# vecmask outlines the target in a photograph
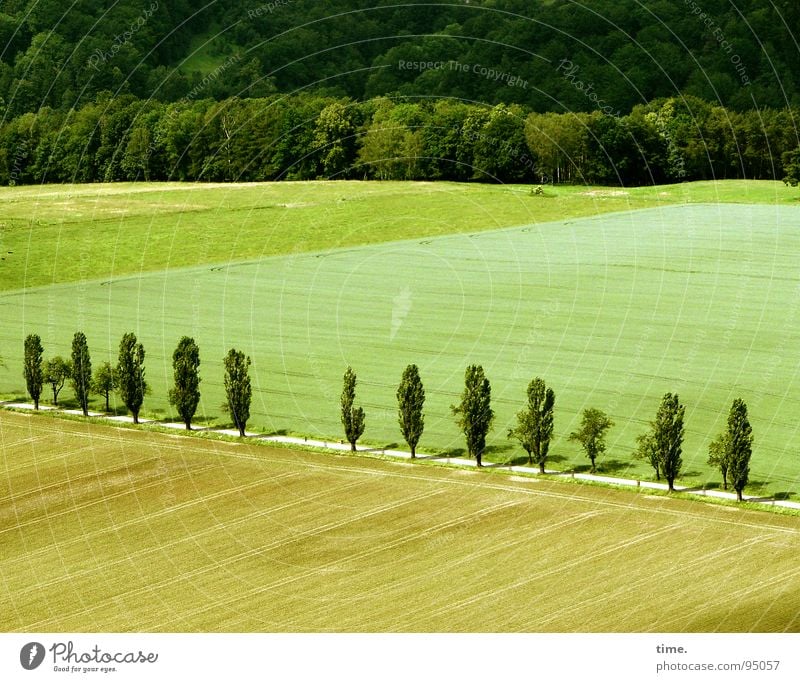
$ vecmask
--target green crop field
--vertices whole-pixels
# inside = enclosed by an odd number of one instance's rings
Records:
[[[693,501],[432,466],[415,466],[360,457],[336,456],[111,427],[3,411],[0,415],[0,529],[3,551],[0,555],[0,629],[5,632],[178,631],[468,631],[601,632],[742,631],[797,632],[800,628],[797,603],[800,573],[796,560],[800,532],[796,519]]]
[[[795,498],[800,492],[798,317],[800,302],[800,239],[794,193],[771,183],[732,182],[634,190],[554,190],[559,196],[533,198],[518,188],[399,183],[295,183],[234,187],[116,186],[77,188],[74,201],[87,214],[76,217],[69,239],[57,237],[65,200],[54,188],[8,190],[10,217],[21,215],[26,204],[46,223],[41,233],[28,230],[27,266],[23,243],[10,250],[16,282],[41,282],[48,267],[57,285],[9,289],[0,295],[0,351],[7,365],[0,373],[4,395],[23,397],[21,346],[25,333],[40,333],[48,355],[68,355],[74,330],[86,331],[94,363],[115,361],[120,335],[134,329],[147,349],[147,377],[153,390],[144,407],[149,416],[171,417],[167,399],[172,352],[181,334],[194,335],[202,351],[202,420],[225,424],[221,358],[232,345],[252,355],[254,387],[251,429],[340,439],[338,404],[343,369],[350,363],[360,376],[358,393],[367,413],[366,442],[385,446],[399,441],[394,392],[405,364],[417,362],[428,393],[422,450],[459,452],[464,445],[450,415],[450,405],[457,401],[467,363],[482,363],[492,383],[496,418],[488,459],[509,462],[522,454],[505,438],[531,377],[541,375],[556,391],[556,433],[550,465],[561,469],[587,466],[577,446],[566,439],[586,406],[602,408],[616,420],[601,470],[618,475],[651,476],[648,465],[630,461],[636,435],[644,430],[665,391],[677,391],[688,408],[682,484],[715,486],[720,476],[706,467],[707,445],[722,428],[732,398],[743,397],[749,405],[755,438],[749,494]],[[284,206],[277,224],[258,223],[252,216],[258,196]],[[556,206],[576,216],[593,210],[600,215],[547,222]],[[193,196],[199,219],[186,209]],[[321,202],[318,206],[303,206],[303,197]],[[523,226],[486,229],[524,220]],[[82,242],[97,250],[79,255]],[[649,205],[651,209],[601,211]],[[127,240],[143,242],[139,252]]]
[[[777,182],[707,182],[623,190],[575,186],[548,188],[544,197],[532,196],[530,186],[467,185],[447,182],[354,182],[335,181],[237,184],[148,183],[0,188],[0,290],[149,272],[201,264],[235,262],[272,255],[290,254],[407,239],[464,233],[685,202],[728,202],[797,205],[797,193]]]

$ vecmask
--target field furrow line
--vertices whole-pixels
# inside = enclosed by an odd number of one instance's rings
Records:
[[[651,540],[673,530],[682,524],[678,523],[629,539],[620,542],[590,554],[585,554],[575,560],[570,562],[568,566],[560,566],[535,573],[513,583],[497,588],[488,589],[461,601],[447,605],[433,612],[429,612],[425,614],[427,618],[444,615],[455,610],[463,609],[487,598],[495,598],[502,593],[517,589],[531,582],[555,575],[568,569],[572,570],[576,567],[593,561],[603,556],[620,552],[634,545]]]
[[[502,553],[517,546],[527,544],[533,536],[539,537],[585,521],[607,513],[602,511],[594,510],[582,513],[570,518],[551,525],[544,529],[537,528],[526,534],[518,534],[514,537],[502,543],[494,543],[490,546],[455,559],[450,559],[433,572],[426,573],[426,577],[433,578],[464,564],[495,554]],[[394,580],[390,586],[394,590],[418,582],[420,576],[416,575],[399,580]],[[357,601],[365,601],[378,595],[383,589],[380,585],[369,590],[359,593]],[[436,529],[425,530],[423,537]],[[317,613],[322,613],[332,607],[328,606],[323,611],[317,610]],[[402,623],[398,622],[398,627],[402,627]]]
[[[232,522],[216,523],[192,535],[127,554],[124,558],[105,563],[103,567],[104,571],[133,562],[150,556],[159,554],[183,544],[193,542],[220,531],[229,531],[241,525],[266,516],[308,503],[334,492],[339,492],[355,487],[356,483],[352,482],[332,489],[328,489],[300,499],[273,507],[252,512]],[[54,586],[96,573],[96,569],[92,568],[67,574],[16,592],[14,596],[37,592],[40,588]],[[81,542],[79,538],[73,542]]]
[[[350,562],[367,558],[421,538],[432,532],[444,530],[478,519],[500,510],[519,505],[520,501],[505,501],[488,508],[479,510],[453,520],[446,521],[413,534],[403,537],[380,546],[365,550],[356,554],[349,555],[342,559],[332,561],[315,568],[307,570],[300,574],[286,577],[267,585],[261,586],[224,601],[215,603],[184,615],[184,617],[193,617],[217,608],[222,608],[246,598],[251,598],[255,596],[318,574],[322,571]],[[170,620],[162,625],[168,625],[175,620]],[[442,492],[437,490],[434,494]]]
[[[57,547],[62,550],[74,544],[79,544],[144,523],[148,523],[156,519],[228,496],[244,492],[257,487],[266,483],[271,483],[282,479],[299,477],[300,473],[289,472],[267,479],[263,479],[225,490],[140,516],[134,518],[119,524],[110,525],[103,528],[91,531],[81,536],[58,543]],[[21,556],[2,561],[3,567],[9,567],[19,562],[32,560],[48,554],[52,551],[52,547],[45,547]],[[72,578],[76,574],[71,574]]]
[[[753,582],[744,587],[732,592],[727,592],[721,597],[717,595],[709,595],[708,602],[708,606],[709,610],[713,610],[739,603],[739,601],[753,594],[761,591],[765,588],[784,583],[800,576],[800,567],[792,567],[778,574],[765,579]],[[681,615],[667,620],[664,624],[664,631],[668,631],[672,623],[680,622],[685,616]]]
[[[544,625],[560,618],[567,614],[579,611],[591,606],[597,606],[606,602],[611,602],[619,599],[628,593],[633,593],[638,589],[653,581],[669,577],[675,574],[690,570],[720,559],[728,554],[735,554],[752,546],[757,545],[769,540],[770,538],[757,537],[745,542],[722,548],[714,552],[702,555],[686,563],[682,563],[671,568],[651,573],[628,584],[613,592],[600,594],[572,604],[568,607],[560,609],[558,614],[538,621],[538,624]]]
[[[0,535],[5,533],[12,532],[31,526],[50,521],[60,517],[82,511],[97,505],[129,495],[138,496],[140,492],[149,490],[183,478],[185,476],[180,476],[166,480],[161,479],[157,479],[148,483],[142,484],[128,490],[123,490],[116,493],[112,494],[74,506],[64,510],[43,516],[36,517],[15,526],[0,530]],[[214,467],[213,463],[196,469],[190,472],[188,470],[184,475],[189,475],[199,473]]]
[[[118,598],[125,599],[148,593],[152,593],[175,584],[181,582],[223,569],[248,558],[271,551],[292,543],[329,532],[386,512],[441,494],[441,490],[419,494],[375,508],[341,521],[332,522],[308,531],[303,531],[294,536],[265,545],[249,549],[227,558],[162,581],[119,594]],[[102,604],[97,604],[80,611],[68,614],[63,618],[71,618],[85,616],[106,606]],[[30,624],[30,629],[36,630],[50,621],[49,619]],[[184,540],[192,540],[194,536],[189,536]]]

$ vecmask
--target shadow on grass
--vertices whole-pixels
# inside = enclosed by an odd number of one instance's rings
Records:
[[[455,458],[462,457],[466,455],[466,450],[463,448],[452,448],[442,452],[441,454],[431,455],[417,455],[417,459],[432,459],[451,458]]]
[[[598,462],[595,471],[591,473],[591,464],[578,464],[573,469],[575,473],[581,473],[610,474],[624,472],[631,470],[631,462],[619,460],[604,460]],[[633,473],[630,477],[636,477]]]

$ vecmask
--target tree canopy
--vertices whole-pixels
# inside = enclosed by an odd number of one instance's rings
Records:
[[[46,108],[68,111],[108,93],[127,94],[161,102],[306,91],[361,99],[390,94],[411,97],[448,96],[491,104],[523,104],[537,111],[627,110],[643,102],[680,93],[710,99],[736,110],[798,104],[797,48],[790,27],[800,26],[800,10],[796,3],[713,0],[696,3],[641,3],[636,0],[596,0],[592,2],[509,0],[467,3],[399,4],[393,0],[305,0],[258,4],[241,0],[197,6],[185,0],[153,2],[85,0],[67,11],[56,0],[9,0],[0,13],[0,92],[4,93],[3,107],[13,116]],[[329,147],[332,164],[340,150]]]

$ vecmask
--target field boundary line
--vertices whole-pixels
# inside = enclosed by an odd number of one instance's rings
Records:
[[[546,470],[545,474],[622,487],[632,487],[668,491],[668,485],[657,482],[556,470]],[[245,431],[245,438],[259,441],[318,448],[325,450],[341,452],[353,452],[349,443],[289,436],[269,435]],[[675,492],[735,501],[737,495],[724,491],[700,489],[691,487],[675,486]],[[409,451],[356,445],[355,453],[373,454],[400,459],[412,459]],[[800,510],[800,502],[743,496],[743,502],[761,505],[765,507],[781,507]],[[436,462],[443,462],[449,465],[465,467],[476,467],[476,461],[447,456],[421,455],[419,459]],[[535,476],[541,475],[537,467],[497,464],[491,463],[484,468],[501,469],[517,473]],[[140,423],[181,430],[186,430],[183,423],[140,419]],[[92,417],[112,422],[133,423],[132,417],[121,415],[110,416],[93,413]],[[0,407],[21,410],[33,410],[33,404],[12,401],[0,402]],[[238,429],[204,428],[203,431],[222,435],[239,437]],[[75,413],[73,411],[50,408],[49,412]]]

